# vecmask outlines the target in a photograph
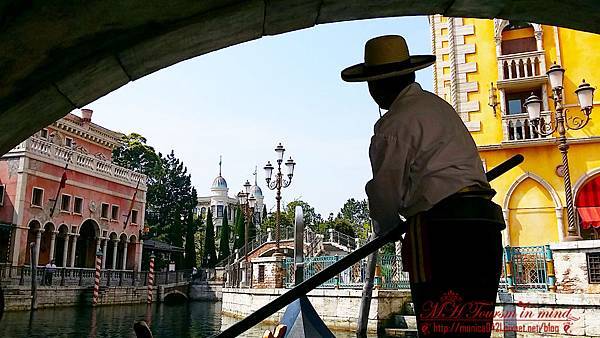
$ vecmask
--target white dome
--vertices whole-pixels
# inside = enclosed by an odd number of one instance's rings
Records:
[[[214,180],[212,186],[213,189],[227,189],[227,183],[225,179],[221,176],[219,174]]]
[[[260,198],[262,198],[264,197],[262,191],[260,187],[256,185],[253,185],[250,189],[250,193],[254,195],[256,199]]]

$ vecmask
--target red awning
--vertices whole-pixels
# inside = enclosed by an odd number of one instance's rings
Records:
[[[583,229],[588,229],[591,227],[600,228],[600,207],[580,207],[577,209],[581,218]]]

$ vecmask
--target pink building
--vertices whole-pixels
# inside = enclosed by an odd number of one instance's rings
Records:
[[[81,109],[82,117],[70,114],[35,134],[0,158],[0,263],[15,265],[28,265],[30,261],[29,243],[36,242],[39,249],[36,253],[38,265],[44,265],[54,258],[57,266],[74,267],[94,267],[97,249],[103,252],[102,267],[109,269],[140,270],[143,243],[140,236],[144,221],[146,190],[146,176],[111,163],[112,150],[120,144],[122,134],[104,128],[91,122],[92,110]],[[66,180],[57,198],[61,180],[66,173]]]

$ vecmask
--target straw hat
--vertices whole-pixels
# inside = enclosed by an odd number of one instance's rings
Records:
[[[346,68],[341,72],[341,76],[344,81],[351,82],[357,82],[377,80],[407,74],[429,66],[435,62],[435,55],[410,55],[405,39],[401,36],[397,35],[386,35],[371,39],[365,43],[365,62]]]

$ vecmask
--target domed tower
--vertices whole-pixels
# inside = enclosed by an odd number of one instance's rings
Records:
[[[211,189],[211,192],[213,192],[213,196],[227,196],[228,190],[227,183],[223,176],[222,175],[222,163],[220,160],[219,165],[219,174],[213,181]]]
[[[254,177],[255,175],[255,182],[253,186],[249,190],[250,194],[256,198],[255,210],[254,214],[255,216],[254,220],[257,227],[259,227],[263,220],[262,217],[264,206],[264,196],[261,189],[257,183],[257,171],[255,167]]]

